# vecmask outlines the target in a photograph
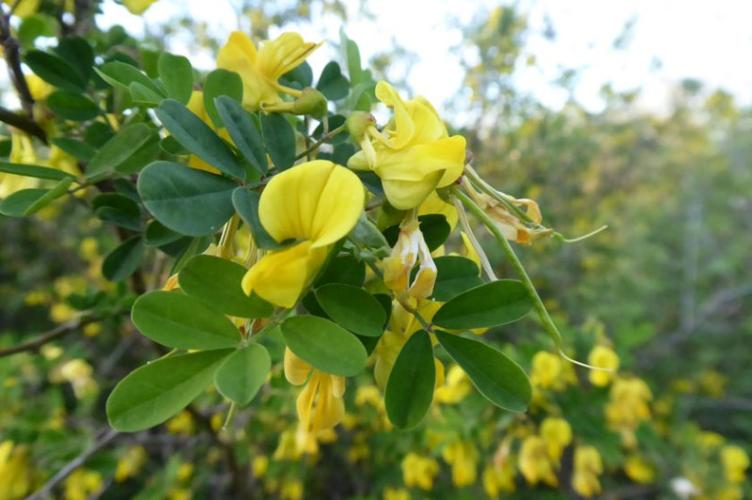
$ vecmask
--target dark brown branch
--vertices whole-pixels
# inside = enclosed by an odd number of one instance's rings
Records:
[[[18,42],[11,36],[10,19],[10,15],[3,13],[0,17],[0,44],[3,48],[5,58],[13,84],[17,92],[23,108],[26,114],[29,118],[33,118],[33,109],[34,101],[21,67],[21,62]]]
[[[0,357],[4,357],[22,352],[35,350],[46,344],[63,336],[66,334],[76,330],[86,324],[102,319],[94,316],[80,317],[60,325],[43,334],[36,339],[28,342],[4,349],[0,349]]]
[[[113,439],[119,435],[119,431],[111,430],[104,434],[89,448],[76,457],[61,469],[41,488],[33,494],[29,496],[26,500],[44,500],[51,497],[51,493],[55,486],[64,480],[79,467],[83,465],[88,459],[109,444]]]
[[[23,131],[32,136],[39,138],[43,143],[47,144],[48,142],[46,132],[34,121],[22,115],[13,112],[4,107],[0,106],[0,121]]]

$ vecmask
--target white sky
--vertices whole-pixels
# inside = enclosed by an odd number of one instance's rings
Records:
[[[517,5],[528,18],[531,32],[527,39],[526,52],[536,55],[538,66],[520,71],[516,80],[518,87],[530,92],[549,106],[559,107],[568,95],[552,83],[563,69],[577,68],[583,70],[576,86],[575,97],[590,109],[596,110],[602,105],[598,89],[608,81],[618,90],[642,88],[642,105],[659,112],[667,107],[671,85],[686,77],[697,78],[712,87],[721,87],[733,93],[743,103],[752,104],[752,68],[749,62],[752,51],[752,2],[745,0],[518,0]],[[494,5],[512,3],[504,0],[378,0],[367,3],[374,17],[370,18],[352,4],[345,27],[349,36],[358,43],[365,60],[397,44],[417,57],[408,67],[395,67],[393,78],[405,76],[411,88],[442,108],[462,89],[463,72],[459,58],[469,52],[456,49],[463,43],[460,27],[484,17]],[[159,0],[141,17],[132,15],[113,1],[106,2],[97,22],[104,27],[119,23],[135,35],[144,32],[144,22],[157,26],[186,11],[207,22],[210,35],[222,39],[238,25],[232,0]],[[309,59],[317,73],[326,61],[335,55],[341,23],[331,16],[314,15],[313,23],[290,24],[283,29],[300,31],[307,39],[325,42],[325,46]],[[172,50],[190,57],[197,67],[208,69],[213,66],[213,55],[196,51],[178,38],[170,41]],[[637,18],[627,50],[615,51],[611,45],[631,18]],[[552,42],[542,36],[546,16],[550,19],[557,36]],[[657,70],[654,62],[661,61]]]

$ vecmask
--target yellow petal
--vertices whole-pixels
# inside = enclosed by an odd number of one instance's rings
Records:
[[[311,366],[296,355],[288,348],[285,348],[283,365],[285,377],[292,385],[301,385],[306,382],[307,379],[312,370]]]
[[[239,73],[243,83],[243,105],[253,110],[257,109],[263,104],[271,104],[281,101],[276,89],[271,84],[257,69],[258,52],[250,37],[241,32],[236,31],[231,34],[226,43],[219,51],[217,59],[217,67]]]
[[[390,204],[395,208],[401,210],[408,210],[416,207],[422,203],[437,186],[443,172],[436,172],[427,176],[419,181],[395,180],[382,179],[382,185],[386,196]]]
[[[261,73],[268,79],[275,81],[280,77],[303,63],[307,56],[316,49],[319,45],[315,43],[305,42],[299,34],[291,32],[285,32],[274,40],[265,42],[258,52],[258,67]]]
[[[389,146],[396,149],[401,148],[408,144],[411,140],[415,131],[415,127],[411,116],[406,105],[397,92],[391,85],[384,81],[379,81],[376,86],[375,91],[376,97],[382,102],[394,110],[393,126],[392,127],[394,136],[390,137]]]
[[[156,0],[123,0],[124,5],[132,14],[139,15],[149,8]]]
[[[418,215],[437,214],[444,215],[451,228],[454,229],[458,221],[458,216],[456,208],[451,204],[446,202],[434,191],[423,201],[418,210]]]
[[[317,160],[298,165],[273,177],[261,195],[259,207],[259,216],[262,224],[269,234],[279,242],[291,239],[310,240],[313,248],[328,246],[345,236],[355,225],[362,211],[365,200],[365,192],[361,182],[354,173],[329,161]]]
[[[264,299],[278,306],[288,308],[293,307],[306,287],[315,276],[325,260],[328,252],[328,248],[312,248],[310,242],[306,241],[296,245],[264,255],[245,275],[242,282],[243,290],[249,295],[254,292]]]

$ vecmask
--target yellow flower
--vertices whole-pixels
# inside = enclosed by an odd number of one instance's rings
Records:
[[[193,418],[189,412],[184,410],[174,417],[167,421],[166,426],[169,433],[181,435],[192,435],[195,431],[195,424]]]
[[[51,374],[52,381],[64,381],[70,383],[74,391],[75,396],[80,399],[96,392],[98,386],[96,382],[92,377],[93,369],[84,359],[72,359],[63,364]]]
[[[300,96],[300,91],[286,87],[278,83],[279,78],[301,64],[320,44],[305,42],[299,34],[290,32],[284,33],[274,40],[265,42],[258,51],[252,40],[242,32],[234,31],[230,36],[224,46],[220,49],[217,60],[217,67],[239,73],[243,82],[243,103],[247,108],[254,110],[270,105],[282,102],[279,91],[296,97]]]
[[[141,446],[132,446],[125,451],[118,461],[115,473],[115,482],[122,482],[138,474],[146,461],[147,457],[146,450]]]
[[[25,76],[29,90],[33,99],[36,101],[44,101],[54,89],[54,87],[33,73]]]
[[[381,178],[385,194],[390,204],[400,210],[416,208],[438,187],[446,187],[456,181],[462,173],[465,161],[465,139],[458,135],[449,137],[445,125],[432,105],[425,99],[420,97],[404,102],[393,87],[381,80],[376,87],[376,97],[394,111],[394,116],[382,133],[372,125],[368,126],[362,136],[357,138],[362,150],[351,157],[347,165],[354,169],[373,171]]]
[[[28,135],[20,133],[11,132],[11,151],[8,159],[12,163],[33,164],[37,164],[37,156],[31,139]],[[20,190],[32,188],[39,186],[39,180],[34,178],[4,173],[0,173],[0,199],[4,198]]]
[[[140,15],[144,13],[156,0],[123,0],[124,5],[132,14],[136,15]]]
[[[562,390],[567,384],[576,382],[576,376],[573,371],[570,364],[563,361],[560,356],[546,351],[539,351],[533,357],[532,362],[531,381],[534,387],[542,389]]]
[[[35,14],[39,7],[41,0],[4,0],[4,3],[9,6],[16,4],[15,9],[13,13],[18,16],[22,18],[30,16]]]
[[[65,500],[86,500],[101,490],[103,486],[103,480],[99,473],[79,468],[74,471],[64,482],[64,496]]]
[[[446,378],[445,383],[437,388],[434,395],[434,400],[441,403],[448,404],[456,404],[463,400],[471,392],[471,383],[465,372],[457,365],[452,365],[449,369]]]
[[[508,492],[513,492],[516,488],[514,476],[514,469],[510,466],[499,468],[492,465],[487,465],[484,469],[482,476],[482,480],[485,493],[490,498],[494,499],[498,498],[501,493]]]
[[[588,357],[588,363],[593,366],[598,368],[602,368],[611,371],[597,370],[590,370],[589,375],[589,379],[592,384],[599,387],[605,387],[615,378],[619,365],[619,359],[616,353],[608,347],[599,345],[593,348]]]
[[[636,483],[645,484],[651,483],[654,479],[655,475],[655,471],[652,465],[645,460],[640,454],[632,454],[625,459],[624,467],[624,471],[629,478]]]
[[[478,453],[474,446],[468,442],[456,441],[446,446],[442,452],[442,456],[446,462],[452,466],[452,481],[455,486],[460,487],[471,485],[475,482],[477,475],[477,469]]]
[[[301,481],[297,479],[289,479],[283,482],[282,487],[280,491],[280,499],[285,500],[300,500],[303,496],[304,490],[303,485]]]
[[[597,449],[592,446],[577,446],[574,456],[574,471],[572,479],[572,487],[578,494],[584,497],[589,498],[601,492],[601,488],[598,477],[603,471],[603,467],[601,457]]]
[[[546,443],[540,436],[529,436],[524,439],[520,450],[519,461],[519,467],[522,474],[526,481],[533,486],[541,482],[554,487],[558,486],[558,480],[554,470],[554,463],[549,459]]]
[[[558,463],[564,450],[572,441],[572,430],[570,424],[562,418],[548,417],[541,422],[540,431],[541,436],[545,441],[547,448],[548,455],[554,462]]]
[[[617,378],[612,385],[609,395],[609,402],[605,408],[606,419],[610,427],[621,434],[624,445],[629,448],[633,448],[637,444],[634,432],[640,423],[650,419],[651,415],[649,402],[652,398],[652,393],[646,383],[638,378]]]
[[[401,295],[405,294],[418,299],[428,298],[433,292],[437,274],[437,269],[419,226],[419,222],[414,212],[400,224],[400,231],[397,242],[393,248],[389,257],[385,258],[383,262],[384,272],[384,284],[396,293]],[[410,274],[416,264],[419,264],[419,269],[411,283]]]
[[[430,491],[433,487],[433,481],[439,470],[439,464],[433,459],[429,457],[424,457],[410,451],[404,458],[401,464],[404,484],[408,487],[417,487],[425,491]]]
[[[458,214],[454,205],[446,202],[433,190],[421,204],[418,209],[418,216],[422,215],[439,214],[444,216],[451,229],[454,229],[458,221]]]
[[[727,445],[722,448],[720,454],[724,470],[724,475],[728,482],[739,483],[745,481],[746,471],[750,464],[750,460],[745,450],[738,446],[734,445]]]
[[[271,251],[262,257],[245,275],[242,284],[246,295],[254,292],[266,300],[278,306],[289,308],[294,306],[303,291],[321,268],[333,244],[348,234],[355,225],[364,208],[365,192],[362,184],[354,173],[329,161],[317,160],[298,165],[273,177],[261,194],[259,206],[259,219],[266,230],[279,244],[292,239],[297,242],[283,249]]]
[[[32,488],[33,484],[33,472],[30,467],[28,461],[28,450],[23,446],[17,446],[11,441],[7,440],[0,443],[0,499],[8,500],[26,497]]]
[[[386,487],[383,493],[383,500],[410,500],[411,498],[410,493],[406,489],[402,488],[396,488]]]
[[[297,385],[307,384],[297,398],[297,411],[300,422],[307,433],[315,434],[321,431],[333,428],[341,421],[345,413],[345,409],[343,397],[345,390],[345,378],[315,370],[307,363],[294,354],[290,349],[286,349],[284,357],[284,371],[286,379],[292,384]]]

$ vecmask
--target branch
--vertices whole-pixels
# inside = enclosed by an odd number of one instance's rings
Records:
[[[28,342],[4,349],[0,349],[0,358],[18,353],[37,349],[42,346],[75,330],[86,324],[102,319],[96,316],[88,316],[86,317],[79,317],[56,327],[43,334],[38,338]]]
[[[38,138],[44,143],[48,144],[47,134],[36,122],[31,119],[11,111],[4,107],[0,106],[0,122],[5,123],[25,132],[28,134]]]
[[[29,118],[33,118],[33,109],[34,101],[22,70],[18,42],[11,36],[10,19],[10,15],[3,13],[0,17],[0,45],[2,45],[6,62],[10,73],[11,79],[17,92],[23,108]]]
[[[52,478],[33,494],[26,498],[26,500],[43,500],[51,497],[51,493],[54,487],[65,479],[79,467],[83,465],[88,459],[109,444],[113,439],[119,435],[119,431],[110,430],[97,440],[91,447],[80,454],[72,460],[56,473]]]

